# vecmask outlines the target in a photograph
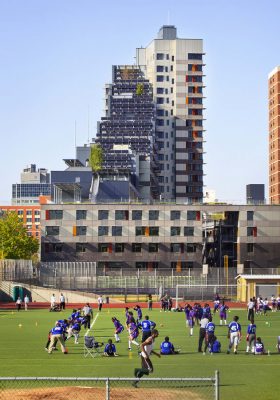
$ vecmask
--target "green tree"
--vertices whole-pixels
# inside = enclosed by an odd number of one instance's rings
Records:
[[[102,147],[98,144],[95,144],[91,146],[91,150],[90,154],[89,163],[94,173],[98,173],[101,170],[103,161],[103,151]]]
[[[27,234],[27,230],[23,223],[18,217],[17,213],[13,212],[7,212],[2,215],[0,219],[0,250],[1,258],[10,259],[30,259],[32,255],[38,252],[39,247],[39,243],[37,239]]]
[[[144,87],[143,83],[137,83],[136,91],[136,95],[143,95],[144,93]]]

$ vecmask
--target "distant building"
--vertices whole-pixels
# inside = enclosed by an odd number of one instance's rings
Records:
[[[47,169],[43,168],[36,169],[36,164],[32,164],[23,169],[20,178],[20,183],[12,184],[12,205],[26,205],[39,204],[39,198],[41,195],[48,196],[51,194],[50,176]]]
[[[126,201],[137,199],[148,201],[159,198],[157,172],[157,161],[155,141],[155,107],[153,101],[152,87],[139,66],[131,65],[120,65],[112,67],[112,83],[107,85],[105,89],[105,115],[98,124],[98,129],[95,142],[103,148],[103,162],[98,179],[93,185],[93,200],[98,202],[119,200]]]
[[[279,101],[280,70],[280,66],[276,66],[270,73],[268,77],[268,82],[269,102],[268,106],[269,116],[269,202],[272,204],[280,204],[280,114]]]
[[[247,204],[253,204],[258,205],[265,204],[265,185],[263,184],[249,184],[247,185],[246,186],[246,200]]]
[[[158,175],[161,199],[168,200],[176,200],[176,203],[201,203],[203,199],[203,150],[204,120],[203,113],[204,87],[203,78],[204,60],[203,39],[192,39],[178,38],[176,26],[171,25],[164,25],[160,30],[157,37],[151,41],[146,48],[136,48],[136,64],[145,68],[145,74],[153,86],[153,95],[156,106],[156,144],[158,149],[159,171]]]

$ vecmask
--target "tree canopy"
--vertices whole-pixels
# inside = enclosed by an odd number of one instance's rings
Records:
[[[19,218],[16,212],[8,212],[3,214],[0,218],[0,258],[9,259],[29,259],[38,251],[39,247],[39,243],[37,239],[27,234],[27,229]]]
[[[94,173],[96,173],[100,171],[102,167],[103,159],[103,151],[102,147],[98,144],[95,144],[91,146],[91,150],[90,154],[89,163]]]

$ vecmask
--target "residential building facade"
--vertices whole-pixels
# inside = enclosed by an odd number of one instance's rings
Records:
[[[268,106],[269,114],[269,200],[271,204],[280,204],[280,67],[278,66],[272,70],[268,77],[268,96],[269,102]]]
[[[156,269],[181,270],[201,268],[203,264],[213,267],[223,268],[227,264],[230,268],[242,264],[247,268],[277,268],[280,264],[280,210],[278,206],[236,205],[163,205],[128,204],[42,204],[41,225],[42,232],[41,249],[41,261],[95,261],[98,268],[118,269],[123,268],[150,270]]]
[[[161,28],[157,37],[146,48],[138,48],[136,52],[136,65],[144,66],[146,76],[153,85],[153,94],[156,105],[156,143],[158,148],[159,172],[159,182],[161,198],[165,200],[174,200],[178,203],[189,203],[202,202],[203,196],[203,137],[204,133],[203,102],[203,76],[204,60],[203,41],[199,39],[185,39],[177,38],[177,31],[175,26],[168,25]]]

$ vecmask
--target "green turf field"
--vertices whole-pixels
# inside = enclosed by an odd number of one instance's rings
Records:
[[[228,323],[234,315],[239,315],[243,333],[243,338],[239,346],[239,355],[226,354],[228,340],[226,327],[216,326],[216,334],[222,344],[222,353],[213,355],[197,353],[198,335],[198,326],[194,330],[194,336],[190,337],[188,329],[186,329],[184,313],[169,312],[165,313],[156,309],[149,313],[150,319],[156,322],[160,334],[156,344],[155,351],[159,348],[160,343],[167,334],[175,346],[181,348],[181,354],[177,355],[158,358],[154,356],[153,361],[155,371],[153,377],[205,377],[214,376],[214,371],[219,369],[221,384],[221,399],[233,399],[275,400],[279,398],[279,373],[280,357],[275,348],[277,335],[280,335],[280,312],[271,313],[267,316],[256,316],[257,336],[261,336],[265,345],[266,349],[270,350],[270,356],[245,355],[247,322],[245,312],[232,310],[228,315]],[[49,329],[53,327],[56,319],[66,318],[70,315],[71,309],[61,313],[51,313],[47,310],[28,311],[0,311],[0,320],[1,328],[0,332],[1,354],[0,376],[54,376],[95,377],[120,376],[132,377],[134,368],[139,366],[140,362],[135,346],[129,353],[126,332],[121,333],[121,343],[117,344],[118,358],[84,358],[82,337],[79,345],[74,345],[73,337],[67,344],[69,354],[65,355],[58,351],[50,355],[44,350]],[[107,342],[108,338],[113,338],[114,328],[111,319],[114,315],[124,323],[124,310],[104,309],[98,316],[93,327],[94,335],[98,341]],[[217,326],[219,321],[217,314],[213,319]],[[82,328],[82,335],[86,331]]]

